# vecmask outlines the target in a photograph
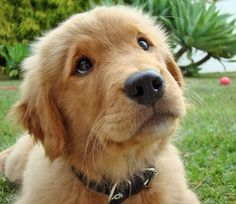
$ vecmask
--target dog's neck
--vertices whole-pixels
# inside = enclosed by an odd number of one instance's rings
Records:
[[[154,176],[157,174],[157,170],[153,167],[149,167],[141,170],[137,172],[131,177],[119,183],[118,182],[112,183],[109,181],[105,181],[98,182],[94,180],[89,179],[83,172],[79,171],[73,166],[71,166],[71,172],[78,178],[82,185],[83,185],[87,188],[89,188],[94,191],[101,194],[109,196],[108,201],[109,204],[120,204],[132,195],[136,194],[140,192],[146,188],[149,188],[149,184]]]
[[[106,146],[97,147],[96,151],[92,151],[93,145],[90,148],[88,145],[88,150],[83,152],[78,152],[79,157],[77,157],[70,161],[68,168],[71,168],[71,175],[73,175],[75,179],[79,181],[78,185],[79,185],[81,189],[89,187],[91,191],[88,192],[98,192],[94,195],[100,196],[110,204],[120,204],[132,195],[136,194],[140,192],[144,192],[143,189],[148,188],[150,183],[153,179],[158,170],[158,164],[156,164],[156,158],[166,145],[168,138],[164,138],[158,140],[147,142],[138,142],[132,141],[118,144],[112,143],[106,144]]]
[[[165,143],[167,139],[159,140],[151,143],[134,143],[133,141],[129,142],[116,144],[114,143],[107,144],[106,146],[97,147],[96,150],[91,149],[94,147],[88,147],[88,150],[81,153],[79,160],[77,156],[74,160],[70,160],[70,164],[90,178],[97,181],[100,181],[105,178],[113,182],[119,182],[128,178],[132,176],[136,172],[149,166],[156,166],[155,161],[156,157],[161,149],[160,147]]]

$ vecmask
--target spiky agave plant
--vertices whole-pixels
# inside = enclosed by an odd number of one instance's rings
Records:
[[[188,53],[187,55],[191,62],[190,64],[181,67],[185,74],[190,75],[192,71],[212,57],[217,59],[220,61],[224,58],[230,59],[235,56],[236,52],[236,40],[235,25],[236,19],[231,19],[232,16],[229,14],[221,14],[214,4],[211,4],[207,6],[204,0],[195,1],[183,0],[178,0],[174,1],[170,1],[171,10],[172,18],[163,18],[163,21],[170,31],[170,34],[174,43],[180,46],[180,48],[176,54],[176,60],[178,60],[182,57],[184,53]],[[198,61],[194,61],[192,52],[197,49],[206,53],[204,57]]]

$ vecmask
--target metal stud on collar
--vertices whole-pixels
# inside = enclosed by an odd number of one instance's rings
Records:
[[[123,198],[125,196],[123,194],[119,192],[119,193],[114,195],[112,198],[112,200],[118,200]]]
[[[145,180],[143,184],[145,188],[148,188],[149,186],[149,184],[152,178],[153,177],[158,174],[157,170],[156,169],[151,167],[152,168],[146,168],[141,171],[148,171],[152,172],[152,174],[146,181]]]

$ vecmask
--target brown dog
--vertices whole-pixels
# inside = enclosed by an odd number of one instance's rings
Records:
[[[147,204],[171,203],[190,204],[199,203],[194,193],[189,190],[186,183],[184,169],[176,148],[169,142],[177,127],[179,119],[183,117],[185,110],[185,102],[182,89],[183,81],[181,73],[173,59],[167,44],[165,34],[154,22],[150,17],[135,9],[124,7],[100,7],[91,11],[75,15],[39,40],[33,48],[32,56],[25,60],[23,64],[25,72],[25,78],[22,87],[22,98],[14,107],[12,113],[19,123],[23,125],[29,134],[22,137],[14,147],[5,162],[5,174],[11,181],[24,183],[22,193],[15,203],[20,204],[104,204],[108,203]]]

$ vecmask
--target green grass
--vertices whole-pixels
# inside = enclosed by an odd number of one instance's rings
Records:
[[[18,87],[20,83],[20,81],[0,81],[0,150],[2,150],[15,142],[16,136],[19,131],[19,129],[15,127],[13,127],[11,123],[6,118],[6,116],[9,110],[12,105],[17,99],[19,97],[18,95],[18,91],[16,90],[2,90],[1,87],[10,87],[14,86]]]
[[[186,95],[188,99],[193,105],[189,109],[185,118],[182,122],[181,128],[175,140],[183,158],[186,168],[190,185],[196,191],[203,203],[211,204],[222,203],[236,203],[236,73],[229,74],[233,82],[230,86],[223,87],[219,85],[219,78],[222,74],[213,74],[203,75],[198,78],[186,78]],[[15,142],[16,137],[19,133],[19,129],[13,128],[11,123],[4,120],[4,118],[11,105],[15,102],[18,97],[17,91],[0,91],[0,150],[5,148]],[[15,189],[2,175],[0,178],[0,204],[6,204],[14,193]],[[0,81],[0,86],[11,85],[19,85],[19,81]]]
[[[182,123],[182,127],[179,134],[176,139],[177,144],[182,153],[185,164],[192,188],[197,190],[196,191],[204,203],[214,204],[217,203],[236,203],[236,73],[231,73],[230,76],[233,82],[230,86],[223,87],[219,85],[219,78],[221,74],[204,75],[199,78],[186,79],[186,95],[190,100],[194,106],[189,111]]]
[[[18,91],[16,90],[2,90],[1,87],[11,86],[15,86],[19,87],[20,81],[0,81],[0,151],[6,148],[15,142],[17,137],[19,134],[19,130],[18,128],[13,126],[6,118],[7,113],[14,102],[17,100],[18,96]],[[0,204],[7,204],[12,198],[16,190],[15,185],[8,182],[6,178],[0,175]]]

